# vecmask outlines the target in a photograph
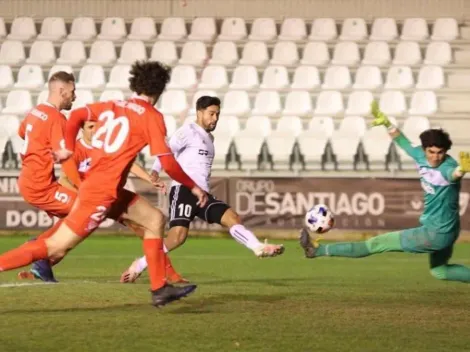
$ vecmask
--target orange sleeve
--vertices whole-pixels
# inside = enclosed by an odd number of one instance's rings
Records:
[[[55,151],[62,149],[65,149],[64,132],[65,134],[66,118],[61,114],[59,113],[49,117],[51,122],[50,129],[50,138],[52,150]]]
[[[23,119],[21,123],[20,124],[18,131],[18,134],[20,138],[24,140],[25,138],[25,134],[26,130],[25,127],[26,123],[26,119]]]
[[[81,107],[83,108],[76,109],[72,111],[68,120],[66,124],[65,133],[65,145],[68,150],[73,151],[75,150],[75,145],[77,136],[80,129],[86,121],[90,121],[91,115],[92,115],[90,109],[87,107]]]
[[[144,133],[146,141],[149,145],[150,149],[150,154],[156,156],[169,155],[173,154],[170,148],[167,143],[166,138],[167,131],[165,126],[163,117],[158,111],[154,110],[155,111],[146,111],[146,124]]]
[[[80,186],[81,182],[80,176],[78,170],[78,165],[76,162],[75,158],[71,157],[62,163],[62,169],[65,174],[70,182],[75,186],[78,188]]]

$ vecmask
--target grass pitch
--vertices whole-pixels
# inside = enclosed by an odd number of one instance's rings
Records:
[[[247,250],[230,239],[191,239],[171,255],[175,267],[199,286],[195,294],[184,300],[160,309],[151,306],[146,273],[135,285],[118,284],[119,275],[141,251],[140,240],[124,237],[92,237],[71,253],[55,270],[60,284],[14,286],[25,282],[16,280],[16,271],[0,274],[0,352],[43,351],[189,351],[296,351],[348,351],[470,351],[470,285],[438,281],[429,275],[427,255],[387,254],[361,259],[326,258],[306,260],[296,242],[287,240],[285,254],[280,258],[257,259]],[[470,244],[458,244],[453,261],[470,265]],[[24,242],[25,237],[0,237],[0,252]]]

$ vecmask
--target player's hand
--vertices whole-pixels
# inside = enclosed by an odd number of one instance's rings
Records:
[[[61,150],[53,151],[51,152],[52,156],[53,159],[55,163],[60,163],[66,160],[72,156],[73,152],[70,151],[66,149],[59,149]]]
[[[153,186],[158,190],[165,195],[167,194],[167,189],[166,184],[159,176],[158,172],[157,172],[153,170],[150,175],[150,179]]]
[[[208,200],[208,196],[206,192],[199,187],[197,186],[195,186],[191,191],[193,195],[197,197],[198,199],[197,205],[202,208],[203,207],[207,204]]]
[[[460,169],[461,171],[466,173],[470,172],[470,153],[466,152],[460,152],[459,155],[459,159]]]
[[[371,114],[373,115],[374,119],[372,122],[372,126],[378,126],[382,125],[388,128],[389,127],[391,126],[391,123],[387,116],[380,110],[378,102],[374,99],[371,104]]]

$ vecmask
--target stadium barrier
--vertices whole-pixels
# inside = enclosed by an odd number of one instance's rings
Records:
[[[371,234],[418,226],[418,220],[423,208],[422,194],[419,179],[365,178],[248,178],[212,178],[212,192],[216,197],[229,203],[242,217],[246,226],[268,234],[287,232],[295,236],[302,225],[304,214],[314,204],[324,203],[335,213],[335,230],[330,235],[349,231]],[[0,176],[0,231],[18,231],[39,230],[49,227],[54,222],[45,213],[36,209],[25,203],[19,192],[17,184],[18,175]],[[158,192],[149,184],[139,179],[130,177],[125,187],[144,196],[168,215],[168,198]],[[460,211],[463,233],[470,230],[469,202],[470,198],[470,184],[463,182],[460,200]],[[209,225],[198,219],[192,224],[192,230],[199,232],[220,232],[219,225]],[[110,232],[121,231],[121,226],[108,219],[100,228]]]

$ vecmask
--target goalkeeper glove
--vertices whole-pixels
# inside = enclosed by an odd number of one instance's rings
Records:
[[[470,172],[470,153],[466,152],[460,152],[459,155],[459,164],[460,164],[458,168],[460,172],[465,173]]]
[[[373,100],[371,104],[371,112],[374,118],[372,122],[372,126],[378,126],[382,125],[389,129],[393,127],[392,124],[386,115],[379,109],[379,105],[377,101]]]

